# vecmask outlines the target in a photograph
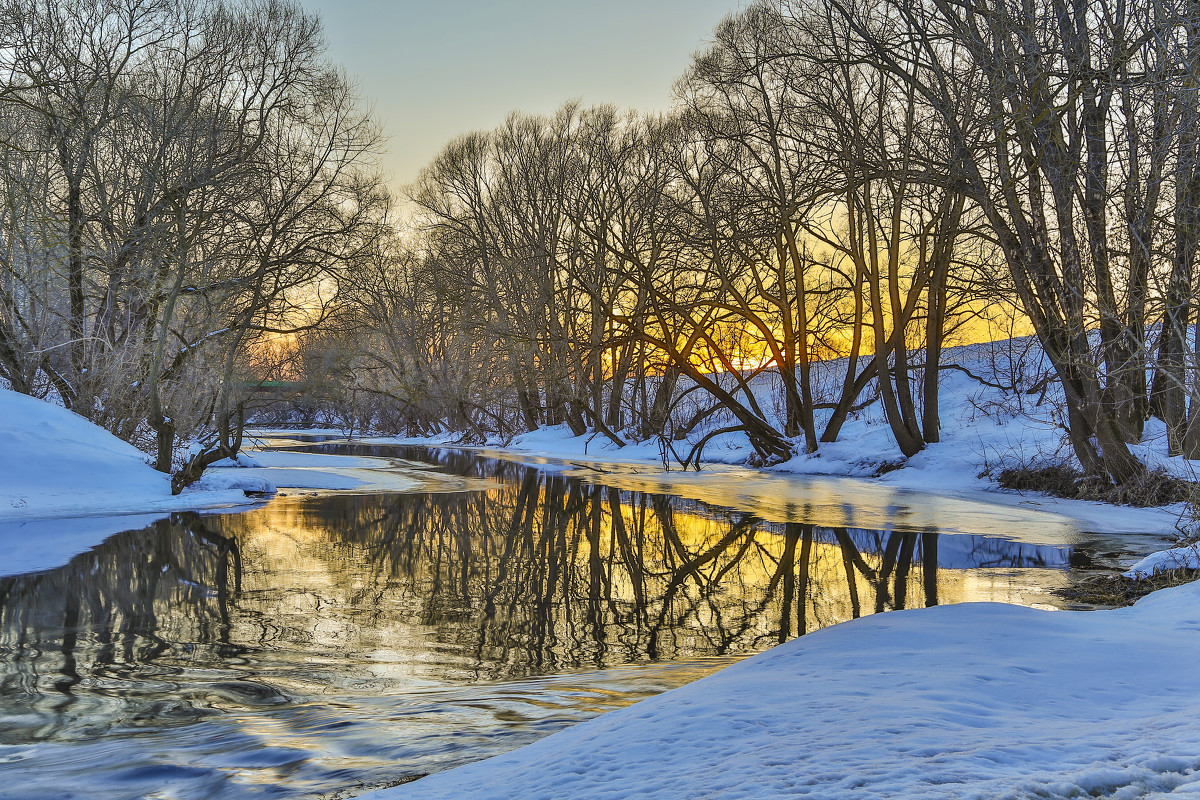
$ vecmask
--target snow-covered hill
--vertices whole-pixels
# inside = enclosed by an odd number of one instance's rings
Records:
[[[1192,510],[1183,503],[1164,508],[1139,509],[1004,490],[995,481],[1003,468],[1054,463],[1077,464],[1066,437],[1060,388],[1047,378],[1050,369],[1034,337],[949,347],[943,354],[939,406],[941,440],[906,460],[899,451],[878,401],[850,414],[836,442],[821,443],[817,453],[800,455],[768,469],[772,473],[843,476],[866,480],[879,487],[917,491],[965,500],[1047,511],[1073,518],[1089,531],[1168,533],[1191,523]],[[600,434],[574,437],[565,425],[522,434],[511,441],[490,443],[512,454],[616,464],[664,464],[664,450],[658,441],[634,442],[620,449]],[[1168,457],[1165,425],[1155,418],[1146,422],[1142,441],[1130,449],[1147,465],[1192,481],[1200,477],[1200,462]],[[703,452],[705,463],[743,464],[752,452],[744,435],[731,432],[712,439]],[[832,397],[845,372],[844,358],[814,364],[814,383]],[[754,384],[763,408],[769,409],[767,386],[772,376],[759,376]],[[709,428],[734,424],[733,418],[714,413]],[[426,443],[418,439],[372,438],[372,442]],[[831,411],[817,412],[817,430],[819,435]],[[673,444],[680,457],[688,454],[689,441]],[[691,438],[698,439],[705,431],[696,431]],[[452,435],[438,441],[452,442]]]
[[[1195,690],[1195,665],[1200,656],[1197,615],[1200,583],[1157,592],[1131,608],[1097,612],[1048,612],[992,603],[971,603],[872,616],[817,631],[750,658],[709,677],[556,733],[523,749],[361,797],[373,800],[604,798],[762,800],[777,798],[1121,798],[1196,797],[1200,784],[1200,695]]]
[[[52,566],[102,540],[109,533],[141,527],[168,511],[233,506],[251,502],[242,490],[190,491],[172,497],[169,477],[149,467],[142,452],[80,416],[55,405],[0,388],[0,574],[14,574]],[[61,521],[63,517],[87,517],[83,520]]]

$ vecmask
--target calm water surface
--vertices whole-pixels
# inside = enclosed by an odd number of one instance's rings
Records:
[[[532,467],[463,452],[324,444],[310,450],[390,456],[437,466],[436,491],[365,495],[287,492],[254,511],[235,514],[178,514],[146,528],[118,534],[59,569],[0,579],[0,798],[170,798],[341,797],[510,750],[573,723],[701,677],[737,659],[817,628],[869,613],[970,600],[994,600],[1063,608],[1051,591],[1119,559],[1128,549],[1125,540],[1081,535],[1042,542],[911,525],[903,512],[881,530],[808,523],[800,512],[764,521],[750,502],[734,508],[620,487],[631,482],[588,473],[587,480],[552,466]]]

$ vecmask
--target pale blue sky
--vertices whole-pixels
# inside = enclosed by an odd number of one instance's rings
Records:
[[[384,164],[397,187],[410,182],[445,143],[462,132],[496,127],[512,109],[547,114],[569,99],[579,98],[587,105],[610,103],[629,108],[660,110],[670,105],[673,81],[685,70],[693,53],[705,45],[714,26],[727,14],[739,7],[739,0],[614,0],[604,2],[537,0],[436,2],[351,0],[299,0],[323,17],[331,55],[360,83],[362,95],[371,103],[390,140]]]

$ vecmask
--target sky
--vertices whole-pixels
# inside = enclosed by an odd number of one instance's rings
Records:
[[[577,0],[534,0],[438,2],[434,0],[299,0],[303,6],[322,15],[331,59],[344,67],[383,126],[389,145],[382,164],[397,189],[411,182],[444,145],[461,133],[497,127],[511,110],[548,114],[570,99],[580,99],[584,105],[611,103],[627,109],[664,110],[671,104],[672,86],[724,16],[738,8],[742,0],[611,0],[602,3]]]

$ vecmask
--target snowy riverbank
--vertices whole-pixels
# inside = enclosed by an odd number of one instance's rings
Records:
[[[562,731],[523,749],[363,797],[373,800],[433,800],[437,798],[656,798],[707,797],[731,800],[790,797],[1015,798],[1196,796],[1200,791],[1200,697],[1193,685],[1200,652],[1200,583],[1154,593],[1131,608],[1098,612],[1046,612],[999,604],[966,604],[878,615],[823,629],[736,664],[712,676]]]
[[[145,527],[175,511],[247,507],[260,501],[247,496],[246,491],[274,491],[276,486],[314,490],[409,491],[430,481],[421,479],[421,471],[394,471],[391,459],[345,457],[283,452],[263,452],[245,460],[250,468],[211,468],[198,484],[173,497],[168,476],[148,466],[145,454],[80,416],[55,405],[0,388],[0,577],[53,568],[119,532]]]
[[[784,796],[975,797],[1101,795],[1120,798],[1200,789],[1200,731],[1192,723],[1200,703],[1190,686],[1200,647],[1200,585],[1156,593],[1129,610],[1049,613],[996,604],[969,604],[874,616],[819,631],[746,660],[712,677],[563,731],[521,750],[370,795],[372,800],[449,797],[720,797],[735,800]],[[120,531],[143,526],[168,511],[249,502],[235,487],[255,480],[341,490],[401,491],[414,486],[385,486],[379,470],[389,460],[279,452],[254,455],[257,466],[216,470],[203,488],[172,498],[166,477],[145,466],[143,454],[64,410],[6,392],[0,394],[0,542],[6,547],[0,575],[48,568]],[[1023,525],[1034,538],[1040,525],[1074,518],[1082,529],[1162,531],[1173,527],[1178,510],[1128,509],[1003,492],[978,474],[960,428],[902,468],[869,478],[867,443],[880,432],[858,418],[844,444],[765,472],[729,466],[697,473],[665,472],[653,445],[636,445],[616,451],[554,429],[523,436],[506,452],[509,458],[587,463],[586,470],[625,488],[693,493],[719,504],[721,490],[787,509],[795,491],[819,507],[821,478],[802,474],[837,462],[838,447],[862,456],[822,513],[838,514],[848,487],[864,508],[895,509],[898,497],[916,514],[926,512],[949,532],[968,529],[971,505],[992,504],[975,513],[993,515],[1020,540]],[[1020,437],[1029,422],[1008,422],[1002,435]],[[727,441],[722,446],[733,461],[738,445]]]
[[[173,511],[232,507],[254,503],[240,488],[227,487],[189,490],[172,497],[169,477],[148,466],[143,453],[81,417],[58,406],[0,388],[0,548],[0,576],[51,568],[104,540],[113,533],[143,527]]]
[[[244,492],[227,489],[190,491],[176,497],[170,494],[170,477],[149,467],[144,453],[77,415],[55,405],[0,388],[0,520],[8,522],[24,519],[122,514],[242,504],[247,502]]]
[[[1065,433],[1056,384],[1041,381],[1048,368],[1034,339],[1022,338],[947,348],[942,364],[959,366],[942,371],[939,406],[942,439],[907,460],[899,453],[878,401],[850,415],[834,443],[821,443],[816,454],[801,454],[761,472],[769,474],[849,477],[881,489],[904,490],[969,501],[1039,510],[1077,520],[1085,529],[1100,532],[1138,532],[1169,534],[1193,521],[1185,504],[1147,509],[1063,499],[1002,489],[995,480],[1005,467],[1072,462],[1073,458]],[[668,462],[658,441],[634,442],[619,448],[602,435],[573,436],[564,425],[522,434],[506,442],[490,442],[488,446],[514,458],[543,458],[617,467],[635,465],[660,469]],[[1165,425],[1155,418],[1147,421],[1141,442],[1130,448],[1148,466],[1192,481],[1200,477],[1192,461],[1167,456]],[[742,434],[726,434],[712,439],[702,454],[706,464],[742,464],[753,453]],[[846,367],[843,359],[814,364],[814,380],[827,382],[836,379]],[[453,435],[432,440],[374,437],[363,440],[371,443],[453,444]],[[680,456],[686,456],[691,445],[687,441],[673,444]],[[818,411],[817,430],[821,430],[830,411]]]

